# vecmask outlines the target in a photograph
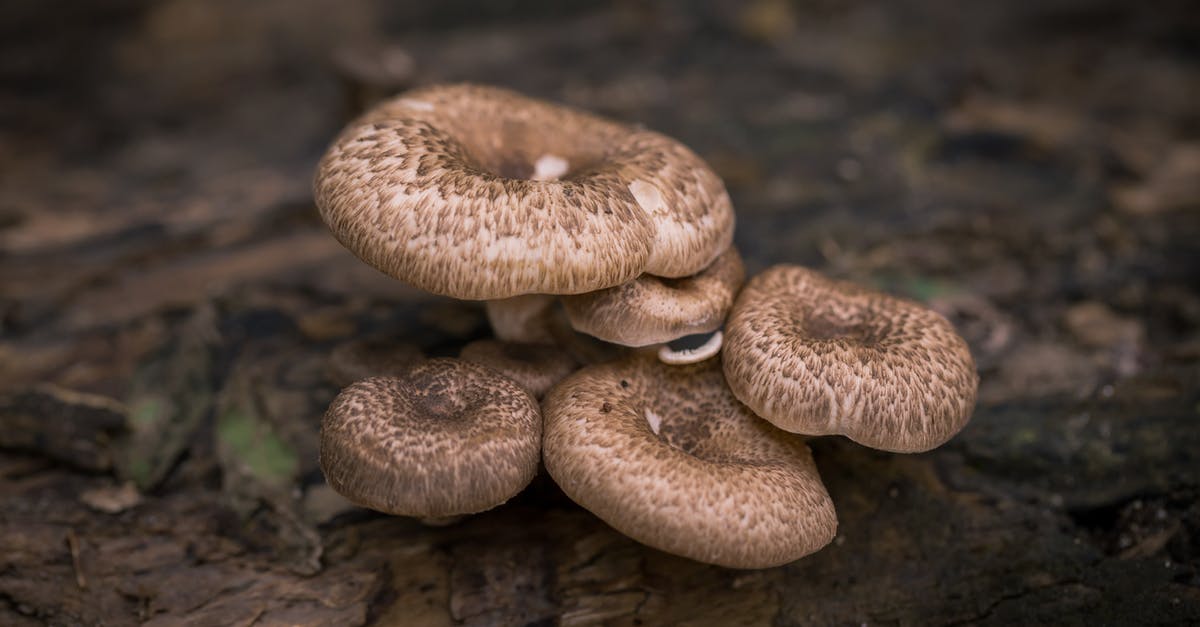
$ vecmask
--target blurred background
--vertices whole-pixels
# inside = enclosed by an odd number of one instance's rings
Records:
[[[366,0],[118,0],[57,5],[10,0],[0,7],[0,618],[3,624],[683,624],[1168,624],[1200,621],[1200,247],[1200,11],[1186,1],[1049,0],[1033,5],[928,0],[813,2],[777,0],[390,3]],[[752,274],[774,263],[795,262],[922,301],[950,318],[970,343],[982,376],[976,417],[960,436],[934,453],[890,456],[830,438],[811,443],[842,520],[838,540],[820,553],[777,570],[742,572],[704,566],[641,547],[572,504],[544,475],[512,503],[452,527],[433,528],[349,509],[324,484],[314,458],[320,414],[338,389],[326,363],[334,347],[353,338],[386,336],[440,355],[488,332],[480,306],[426,295],[382,276],[339,247],[318,219],[309,190],[314,164],[337,131],[368,104],[409,87],[449,80],[497,84],[659,130],[690,145],[725,179],[738,213],[736,241]]]

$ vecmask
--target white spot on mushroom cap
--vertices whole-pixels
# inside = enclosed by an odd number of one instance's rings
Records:
[[[543,251],[530,247],[527,241],[520,237],[495,235],[491,237],[486,247],[483,251],[483,259],[489,263],[504,259],[535,262],[540,258]],[[490,232],[483,228],[480,233]]]
[[[538,158],[534,165],[535,170],[531,178],[536,181],[551,181],[559,179],[568,172],[569,166],[569,162],[565,159],[556,155],[550,154],[545,154]]]
[[[650,409],[648,407],[644,412],[645,417],[653,433],[657,435],[660,433],[662,418]]]
[[[720,350],[723,343],[723,334],[719,329],[702,345],[693,349],[673,350],[666,343],[659,349],[658,358],[664,363],[674,365],[681,365],[697,363],[715,356]]]
[[[649,215],[654,215],[661,210],[664,204],[664,200],[661,193],[657,187],[643,180],[636,180],[628,185],[628,187],[638,205]]]
[[[409,108],[420,111],[433,111],[435,108],[433,104],[426,101],[408,98],[403,98],[398,102],[402,105]]]

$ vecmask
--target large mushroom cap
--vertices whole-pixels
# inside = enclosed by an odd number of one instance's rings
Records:
[[[832,279],[800,267],[780,264],[751,279],[737,299],[726,325],[726,337],[722,355],[726,377],[735,395],[759,415],[786,431],[811,435],[841,434],[869,447],[896,452],[921,452],[941,445],[965,426],[975,403],[978,378],[968,346],[945,318],[919,304]]]
[[[343,390],[329,407],[322,422],[320,464],[331,487],[356,504],[390,514],[436,518],[484,511],[505,502],[526,486],[535,475],[539,459],[542,423],[538,405],[531,395],[514,382],[486,367],[455,359],[442,358],[421,362],[399,377],[377,377],[360,381]]]
[[[389,275],[431,292],[464,299],[493,299],[533,293],[570,294],[599,290],[632,280],[643,272],[668,277],[690,276],[704,268],[731,243],[734,219],[730,200],[719,178],[689,149],[664,135],[612,122],[583,112],[491,87],[452,85],[417,89],[380,105],[350,125],[323,156],[315,180],[315,198],[323,218],[340,241],[361,258]]]
[[[761,420],[735,399],[726,386],[717,359],[688,366],[667,366],[643,355],[583,369],[553,389],[545,400],[544,460],[548,472],[571,498],[629,537],[662,550],[704,562],[739,568],[762,568],[793,561],[826,545],[836,534],[836,514],[805,443]]]
[[[690,277],[671,279],[650,275],[643,275],[630,282],[600,291],[563,297],[563,303],[573,328],[603,340],[627,346],[642,346],[667,342],[689,335],[708,333],[720,328],[744,279],[744,269],[741,258],[735,247],[731,246],[702,271]]]

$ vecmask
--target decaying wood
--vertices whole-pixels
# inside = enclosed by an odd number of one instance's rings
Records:
[[[1188,3],[1055,2],[961,10],[956,3],[924,0],[814,5],[766,0],[677,4],[516,2],[537,20],[518,20],[457,0],[426,9],[404,3],[285,1],[132,0],[86,7],[66,22],[34,1],[0,6],[0,620],[0,625],[490,625],[1191,624],[1200,622],[1200,271],[1196,55],[1188,37],[1200,28]],[[356,41],[405,52],[415,63],[395,84],[458,80],[492,82],[649,126],[683,140],[720,171],[738,211],[737,242],[751,274],[774,262],[794,262],[930,303],[967,337],[981,372],[980,403],[969,426],[946,446],[924,455],[885,455],[833,437],[811,442],[839,516],[838,538],[813,556],[777,569],[736,572],[643,548],[570,502],[544,473],[509,504],[438,528],[355,509],[325,485],[315,460],[319,416],[337,391],[327,359],[336,345],[363,337],[392,337],[440,357],[488,334],[482,306],[423,295],[366,267],[330,238],[310,202],[312,166],[334,134],[383,84],[359,86],[335,57]]]

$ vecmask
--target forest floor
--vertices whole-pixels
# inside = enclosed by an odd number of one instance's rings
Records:
[[[600,3],[508,2],[524,19],[454,0],[423,8],[309,0],[121,0],[52,13],[33,0],[16,0],[0,13],[0,625],[587,624],[1200,624],[1200,144],[1200,20],[1188,2],[1051,1],[964,7],[949,0],[818,2]],[[314,454],[320,415],[337,391],[326,362],[333,346],[382,333],[442,356],[488,333],[480,305],[429,296],[386,278],[347,253],[319,222],[309,191],[315,162],[340,127],[375,95],[404,86],[461,79],[502,85],[657,129],[689,144],[724,177],[738,211],[737,242],[751,272],[790,261],[926,302],[952,320],[970,343],[981,374],[980,401],[969,426],[947,446],[921,455],[885,455],[834,437],[814,440],[811,448],[840,515],[838,537],[827,549],[780,569],[737,571],[695,563],[635,544],[568,500],[544,473],[513,502],[448,527],[436,527],[348,508],[324,483]]]

